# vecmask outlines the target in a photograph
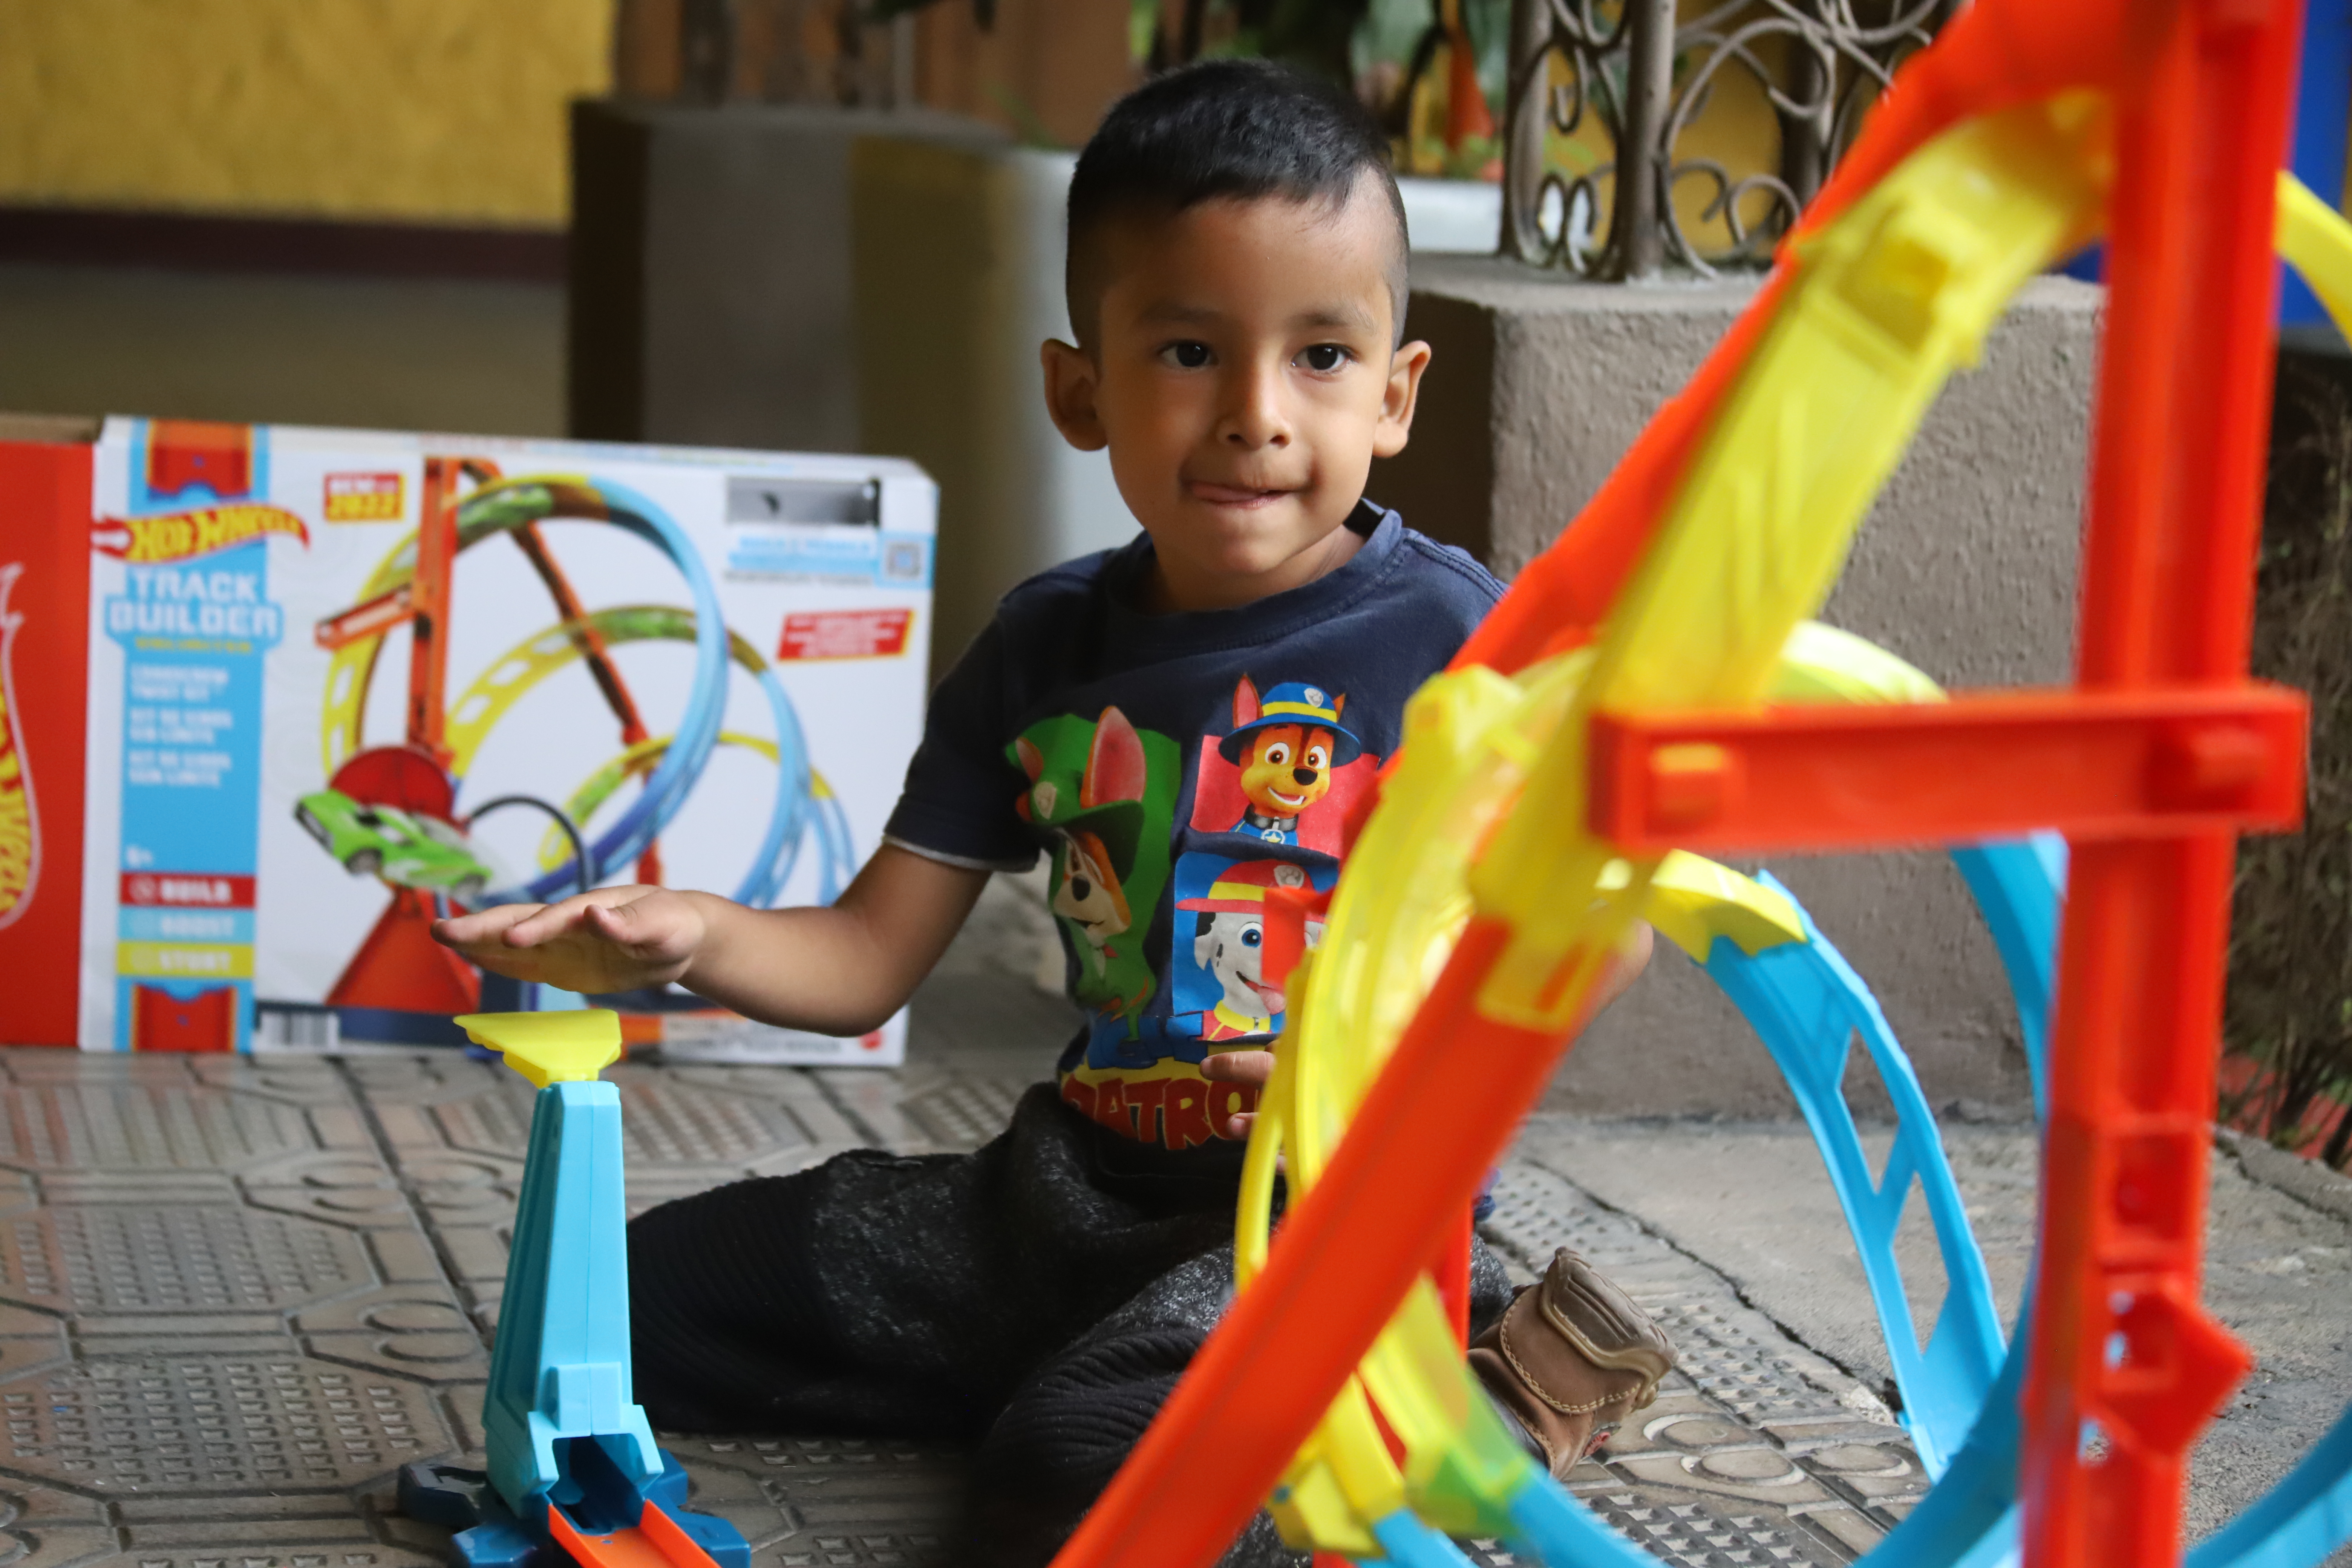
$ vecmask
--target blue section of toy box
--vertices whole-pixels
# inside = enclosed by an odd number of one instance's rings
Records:
[[[126,564],[122,589],[101,605],[106,634],[122,648],[121,866],[126,874],[252,879],[257,867],[266,658],[283,634],[283,611],[268,595],[267,543],[259,540],[186,561]],[[141,945],[142,958],[117,981],[115,1048],[132,1049],[132,988],[143,985],[182,1001],[227,984],[236,991],[235,1047],[246,1049],[251,1034],[253,913],[249,908],[214,909],[133,904],[118,910],[118,941]]]
[[[126,566],[124,593],[109,595],[102,608],[107,633],[124,650],[122,842],[123,870],[250,876],[257,863],[265,658],[282,635],[283,609],[268,597],[268,545],[258,540],[192,561]]]
[[[242,909],[222,910],[126,907],[120,910],[120,939],[137,942],[249,944],[254,941],[254,910]]]
[[[142,516],[259,497],[269,494],[269,449],[268,426],[257,425],[248,427],[249,481],[245,489],[231,495],[219,495],[201,480],[163,494],[149,489],[148,482],[152,420],[134,420],[130,444],[127,501],[127,515]]]
[[[2352,138],[2352,0],[2312,0],[2307,11],[2288,165],[2298,180],[2333,206],[2343,203],[2347,175],[2347,138]],[[2277,321],[2282,327],[2326,325],[2328,320],[2324,309],[2299,276],[2282,262]],[[2104,247],[2095,244],[2055,269],[2066,276],[2095,283],[2104,281]]]
[[[2347,126],[2352,124],[2352,0],[2312,0],[2307,9],[2294,119],[2290,142],[2290,166],[2298,179],[2332,206],[2343,201],[2347,170]],[[2325,324],[2328,318],[2316,298],[2294,269],[2283,267],[2278,320],[2283,326]]]

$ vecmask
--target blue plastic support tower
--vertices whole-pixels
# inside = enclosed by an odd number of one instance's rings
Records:
[[[1936,1481],[1928,1493],[1870,1556],[1880,1568],[2012,1568],[2018,1555],[2019,1401],[2025,1358],[2022,1336],[2011,1335],[2004,1351],[1980,1258],[1916,1076],[1869,990],[1800,908],[1807,940],[1749,955],[1719,940],[1706,967],[1768,1045],[1800,1100],[1845,1212],[1881,1320],[1915,1444]],[[2049,1033],[2066,846],[2055,834],[1955,848],[1953,854],[2000,951],[2015,997],[2038,1112],[2046,1109]],[[2352,1407],[2291,1472],[2227,1526],[2187,1553],[2186,1568],[2310,1568],[2352,1538]],[[1509,1501],[1514,1545],[1527,1557],[1561,1568],[1654,1568],[1654,1561],[1538,1472]],[[1947,1297],[1927,1345],[1918,1348],[1891,1241],[1912,1179],[1926,1195],[1948,1279]],[[1865,1042],[1902,1122],[1883,1174],[1874,1182],[1841,1081],[1853,1038]],[[1391,1517],[1374,1530],[1398,1568],[1447,1561],[1423,1533]],[[2021,1318],[2031,1314],[2034,1289],[2029,1279]]]
[[[552,1082],[539,1090],[483,1418],[491,1482],[510,1509],[529,1522],[541,1519],[549,1501],[573,1502],[581,1495],[557,1449],[560,1442],[585,1439],[599,1442],[633,1485],[651,1481],[662,1468],[649,1424],[632,1398],[620,1107],[615,1086],[600,1081]]]
[[[483,1415],[488,1475],[431,1465],[411,1466],[401,1478],[401,1504],[412,1516],[467,1526],[452,1543],[457,1568],[547,1568],[573,1560],[550,1541],[551,1510],[561,1508],[583,1532],[635,1528],[649,1503],[660,1509],[706,1555],[680,1563],[749,1568],[749,1544],[724,1521],[684,1511],[687,1475],[675,1458],[661,1450],[633,1396],[621,1107],[617,1088],[593,1076],[621,1051],[617,1015],[596,1010],[477,1016],[458,1021],[478,1043],[506,1050],[509,1064],[539,1084]]]

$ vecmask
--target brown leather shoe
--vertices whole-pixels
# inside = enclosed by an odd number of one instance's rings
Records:
[[[1518,1291],[1502,1317],[1472,1342],[1467,1357],[1491,1395],[1517,1418],[1556,1477],[1563,1479],[1631,1414],[1648,1405],[1675,1361],[1672,1345],[1644,1310],[1572,1251],[1559,1250],[1541,1281]]]

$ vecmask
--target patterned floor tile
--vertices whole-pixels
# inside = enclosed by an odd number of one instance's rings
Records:
[[[117,1058],[12,1050],[0,1061],[0,1562],[38,1568],[419,1568],[442,1558],[444,1536],[392,1510],[394,1473],[411,1460],[479,1452],[479,1402],[533,1100],[514,1075],[454,1053],[336,1060]],[[1679,1345],[1683,1370],[1571,1484],[1611,1524],[1664,1561],[1699,1567],[1846,1562],[1897,1520],[1921,1489],[1908,1444],[1868,1392],[1746,1306],[1714,1272],[1547,1169],[1516,1163],[1504,1171],[1487,1235],[1525,1280],[1561,1245],[1577,1247],[1651,1307]],[[862,1143],[913,1153],[972,1149],[995,1133],[1048,1059],[1059,1017],[1040,1008],[1001,1038],[968,1017],[953,1066],[929,1049],[898,1073],[626,1064],[611,1074],[622,1093],[633,1209],[749,1175],[784,1173]],[[948,1562],[963,1487],[961,1457],[923,1444],[666,1437],[693,1476],[695,1506],[730,1518],[753,1543],[757,1568]],[[1468,1548],[1475,1563],[1508,1568],[1511,1551],[1492,1542]]]

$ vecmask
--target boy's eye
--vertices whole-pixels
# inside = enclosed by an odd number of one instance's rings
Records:
[[[1161,358],[1179,368],[1190,370],[1202,368],[1211,360],[1211,352],[1207,344],[1194,341],[1181,341],[1169,344],[1161,350]]]
[[[1347,350],[1341,345],[1331,343],[1315,344],[1303,351],[1300,358],[1308,369],[1319,374],[1328,374],[1341,368],[1349,357]]]

